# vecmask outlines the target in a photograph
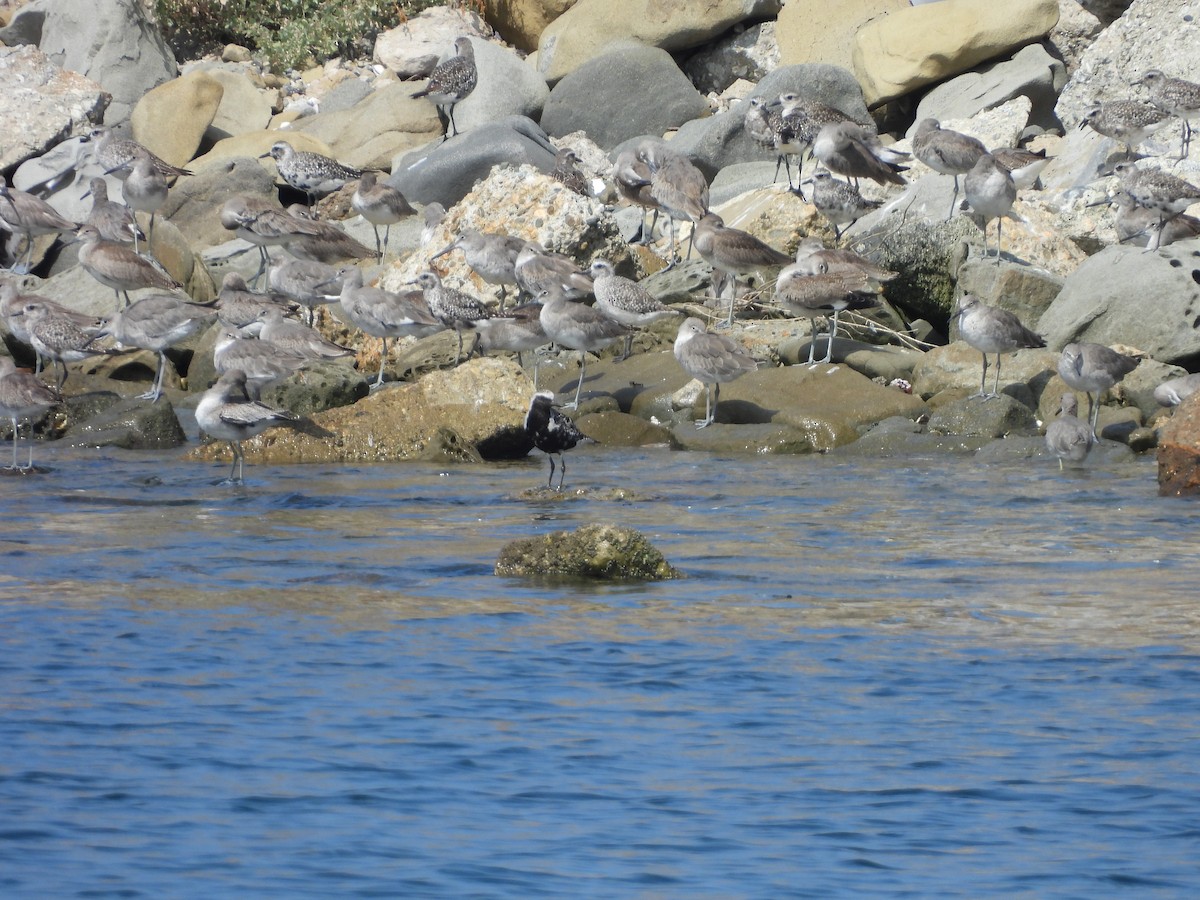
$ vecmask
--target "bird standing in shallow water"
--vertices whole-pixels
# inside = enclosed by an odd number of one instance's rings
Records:
[[[706,394],[705,418],[695,424],[698,429],[712,424],[719,401],[719,384],[729,382],[748,372],[757,370],[757,363],[744,347],[727,336],[708,333],[704,324],[700,319],[692,317],[685,320],[680,326],[674,346],[674,355],[681,366],[690,376],[704,383]]]
[[[244,458],[241,442],[281,423],[295,421],[298,417],[289,411],[275,409],[260,402],[251,400],[246,392],[246,374],[240,370],[231,370],[222,375],[214,386],[205,393],[196,408],[196,420],[202,430],[210,436],[229,441],[234,457],[228,484],[243,482]]]
[[[550,472],[546,487],[552,487],[555,466],[554,455],[559,457],[561,473],[557,490],[562,490],[566,469],[564,452],[573,448],[585,437],[572,420],[553,406],[554,395],[549,391],[534,393],[524,423],[524,428],[536,448],[547,454],[550,464]]]
[[[0,417],[9,419],[12,425],[13,457],[11,469],[20,472],[33,471],[33,422],[62,400],[60,395],[27,371],[18,369],[9,357],[0,357]],[[30,419],[29,460],[28,467],[19,466],[17,455],[20,419]]]
[[[1047,426],[1045,441],[1047,448],[1058,457],[1061,471],[1065,462],[1080,463],[1087,457],[1093,444],[1094,437],[1088,424],[1077,418],[1078,402],[1073,392],[1062,394],[1060,412],[1057,418]]]
[[[1104,391],[1114,386],[1139,365],[1140,359],[1119,353],[1106,346],[1090,342],[1079,342],[1065,345],[1057,366],[1058,374],[1069,387],[1087,392],[1089,408],[1089,420],[1094,438],[1100,438],[1096,430],[1099,411],[1100,397]],[[1096,394],[1094,404],[1092,394]]]

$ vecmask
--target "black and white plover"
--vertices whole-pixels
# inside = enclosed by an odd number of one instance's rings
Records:
[[[726,326],[732,326],[736,302],[738,298],[738,278],[791,263],[791,257],[771,247],[761,240],[745,231],[727,226],[721,217],[714,213],[707,213],[697,223],[694,233],[695,246],[703,259],[722,275],[722,282],[728,280],[730,284],[730,300],[726,320]],[[721,283],[721,289],[714,289],[718,300],[725,285]]]
[[[1155,132],[1169,123],[1172,115],[1150,104],[1134,100],[1116,100],[1097,104],[1088,110],[1079,123],[1079,130],[1089,126],[1098,133],[1124,144],[1127,155],[1132,155],[1134,148]]]
[[[580,351],[580,373],[574,400],[565,406],[577,410],[586,369],[586,353],[597,351],[628,334],[628,326],[618,322],[591,306],[570,300],[560,287],[550,287],[543,290],[538,298],[542,301],[540,320],[547,337],[560,346]]]
[[[469,37],[461,36],[454,40],[455,55],[439,63],[432,71],[425,88],[413,94],[414,98],[426,97],[438,107],[439,116],[445,116],[449,123],[447,138],[459,134],[454,118],[454,107],[475,89],[478,78],[473,46]]]
[[[808,365],[831,363],[840,312],[878,306],[879,282],[862,272],[822,272],[807,275],[808,263],[798,263],[784,268],[778,276],[775,287],[775,299],[784,310],[795,316],[807,317],[812,322]],[[827,339],[827,351],[823,359],[815,361],[816,332],[815,321],[819,317],[827,317],[830,323]]]
[[[971,397],[987,400],[999,395],[1001,354],[1027,348],[1040,348],[1045,346],[1045,339],[1024,326],[1015,314],[1007,310],[986,305],[972,295],[963,294],[951,317],[958,319],[960,337],[968,344],[981,352],[983,359],[980,391]],[[996,367],[994,388],[991,394],[986,392],[986,373],[988,365],[987,353],[996,353]]]
[[[973,212],[983,219],[984,245],[984,256],[987,256],[987,228],[992,219],[997,219],[997,240],[996,263],[1000,263],[1002,228],[1002,219],[1010,213],[1017,196],[1017,189],[1009,170],[999,164],[991,154],[985,153],[977,161],[967,175],[964,182],[964,191],[967,202]]]
[[[560,476],[558,488],[561,492],[566,471],[564,452],[573,448],[585,437],[572,420],[553,406],[554,394],[548,391],[534,393],[524,421],[524,430],[537,449],[545,453],[551,464],[547,487],[552,487],[555,464],[554,456],[558,456],[560,464]]]
[[[372,171],[365,171],[359,181],[351,201],[351,207],[372,225],[375,234],[377,256],[382,259],[387,249],[391,225],[398,223],[408,216],[415,215],[415,211],[400,191],[386,183],[377,181],[376,173]],[[378,229],[381,225],[385,227],[385,233],[381,244]]]
[[[817,172],[812,177],[813,188],[812,201],[819,213],[833,226],[835,239],[840,239],[842,232],[840,226],[851,224],[881,206],[881,202],[864,198],[857,188],[847,182],[835,178],[828,172]]]
[[[33,264],[34,238],[45,234],[61,234],[75,229],[77,225],[60,214],[49,204],[41,198],[11,186],[6,178],[0,178],[0,224],[16,235],[20,235],[25,239],[24,262],[20,265],[14,260],[13,271],[29,272]]]
[[[246,373],[236,369],[227,372],[203,395],[195,410],[197,424],[204,432],[212,437],[228,441],[233,454],[233,462],[228,483],[239,483],[243,482],[244,458],[241,442],[277,425],[295,421],[298,417],[291,412],[270,407],[249,397],[246,387]]]
[[[1062,395],[1060,403],[1060,411],[1055,419],[1046,426],[1045,443],[1048,450],[1058,458],[1061,471],[1067,461],[1076,464],[1084,461],[1092,448],[1094,437],[1091,426],[1077,418],[1078,402],[1074,393],[1067,392]]]
[[[33,424],[61,401],[60,395],[26,370],[18,369],[10,357],[0,357],[0,417],[11,421],[13,450],[11,470],[22,472],[33,471]],[[28,466],[19,466],[18,455],[19,427],[21,420],[29,420],[30,428]]]
[[[681,324],[673,347],[674,356],[686,373],[703,384],[706,392],[705,418],[695,423],[695,428],[705,428],[713,423],[719,401],[720,386],[758,368],[757,363],[746,348],[728,336],[707,332],[705,325],[699,318],[689,317]]]
[[[980,157],[988,152],[983,143],[974,137],[948,129],[943,129],[935,118],[925,118],[918,123],[912,142],[913,156],[936,172],[953,177],[953,191],[951,204],[947,219],[953,216],[959,190],[959,176],[968,174]]]
[[[1097,425],[1101,395],[1114,386],[1139,365],[1140,359],[1120,353],[1104,345],[1090,342],[1075,342],[1064,347],[1057,365],[1058,374],[1070,388],[1087,392],[1089,411],[1088,419],[1093,436],[1098,438]]]
[[[679,315],[677,311],[661,303],[636,281],[617,275],[611,262],[605,259],[595,259],[589,269],[593,281],[596,300],[595,307],[616,321],[633,328],[645,327],[663,319]],[[623,361],[631,355],[633,335],[631,331],[626,337],[625,347],[622,355],[615,360]]]
[[[288,141],[276,141],[270,149],[258,158],[273,158],[280,178],[292,187],[305,193],[310,206],[318,197],[337,191],[350,182],[362,178],[364,171],[341,163],[325,155],[308,151],[296,151]]]
[[[1178,118],[1182,121],[1181,151],[1180,158],[1187,158],[1192,132],[1191,121],[1200,117],[1200,84],[1167,75],[1159,69],[1151,69],[1133,83],[1146,85],[1152,104]]]

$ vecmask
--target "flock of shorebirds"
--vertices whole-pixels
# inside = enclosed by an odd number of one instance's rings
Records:
[[[524,352],[550,343],[580,352],[580,374],[574,398],[563,406],[578,409],[588,354],[623,339],[628,357],[634,330],[681,313],[657,301],[639,282],[616,274],[610,260],[596,259],[587,267],[512,235],[465,231],[428,261],[456,251],[484,282],[501,287],[499,309],[446,283],[431,268],[418,276],[408,292],[392,292],[365,284],[358,261],[386,256],[390,227],[416,212],[399,192],[370,173],[279,141],[268,151],[282,180],[308,197],[307,207],[234,196],[220,210],[223,226],[259,248],[260,266],[249,284],[238,274],[226,274],[216,301],[200,305],[181,296],[181,287],[150,254],[155,220],[174,179],[191,174],[101,126],[83,139],[94,162],[122,182],[122,203],[109,199],[105,178],[90,181],[91,211],[84,223],[69,222],[38,196],[0,183],[0,221],[26,244],[14,271],[30,270],[35,236],[55,233],[78,245],[78,263],[98,282],[114,289],[118,311],[103,321],[85,316],[48,297],[23,293],[16,277],[0,282],[0,312],[13,335],[34,349],[39,363],[62,369],[54,386],[0,358],[0,413],[13,424],[13,470],[33,471],[32,447],[25,467],[17,461],[18,422],[38,419],[60,401],[69,362],[110,351],[102,340],[158,353],[159,367],[146,400],[161,396],[168,349],[218,321],[214,363],[220,377],[195,409],[203,431],[229,442],[234,456],[230,480],[242,480],[242,440],[295,416],[259,401],[261,387],[316,361],[354,355],[352,351],[326,340],[312,326],[315,307],[338,300],[344,321],[384,342],[374,389],[383,384],[388,340],[451,328],[458,333],[457,363],[463,357],[463,332],[472,332],[476,349]],[[618,156],[613,167],[616,192],[644,212],[639,241],[652,242],[659,216],[668,218],[671,265],[681,257],[676,226],[689,223],[688,249],[712,264],[717,301],[729,294],[724,324],[732,325],[742,279],[778,270],[773,292],[780,309],[815,323],[808,363],[830,362],[840,311],[873,307],[892,273],[847,249],[828,248],[815,236],[802,240],[794,257],[725,222],[709,209],[709,184],[700,170],[663,140],[646,139]],[[810,200],[836,231],[880,205],[858,192],[859,179],[903,186],[908,155],[884,146],[874,128],[810,98],[787,92],[772,102],[753,97],[746,105],[744,130],[786,170],[789,188]],[[955,178],[950,216],[960,191],[985,228],[997,220],[996,259],[1000,259],[1000,224],[1021,188],[1032,186],[1048,160],[1044,152],[994,148],[926,119],[916,128],[911,154],[935,171]],[[1058,370],[1071,389],[1088,392],[1090,421],[1077,420],[1074,395],[1064,395],[1062,413],[1047,431],[1047,444],[1060,460],[1082,460],[1094,442],[1099,395],[1137,365],[1137,361],[1096,344],[1073,344],[1064,350]],[[1125,193],[1117,213],[1153,247],[1178,238],[1195,223],[1182,212],[1200,197],[1200,190],[1170,174],[1124,162],[1115,167]],[[1183,120],[1185,153],[1192,119],[1200,114],[1200,86],[1153,71],[1142,77],[1155,105],[1124,101],[1099,105],[1082,122],[1133,147],[1171,117]],[[706,408],[699,429],[714,422],[720,386],[758,367],[750,352],[728,335],[711,332],[698,317],[680,323],[673,353],[683,369],[706,387]],[[954,312],[963,339],[984,354],[980,397],[996,396],[1001,353],[1045,344],[1010,313],[965,296]],[[458,38],[454,56],[436,68],[423,91],[456,134],[452,108],[474,89],[477,79],[470,39]],[[536,392],[525,423],[533,444],[553,457],[576,445],[582,435],[545,392]],[[313,200],[356,183],[351,207],[375,228],[374,251],[311,212]],[[574,150],[559,150],[552,177],[582,194],[593,193]],[[816,361],[815,320],[830,319],[825,357]],[[996,385],[986,392],[988,353],[996,353]],[[804,156],[817,160],[819,170],[803,180]],[[446,212],[433,204],[425,210],[427,225]],[[505,309],[510,287],[527,302]],[[154,291],[130,303],[130,290]],[[292,315],[307,310],[307,325]]]

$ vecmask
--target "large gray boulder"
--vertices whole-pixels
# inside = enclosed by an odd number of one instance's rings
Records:
[[[526,117],[513,116],[406,154],[395,162],[388,182],[411,201],[422,203],[438,202],[449,208],[461,199],[497,165],[518,166],[528,163],[547,173],[553,168],[555,148],[538,125]]]
[[[533,67],[526,64],[512,52],[488,41],[477,39],[472,41],[478,73],[478,84],[473,92],[454,107],[455,122],[459,130],[468,131],[513,115],[524,116],[536,121],[541,115],[550,92],[544,80]]]
[[[177,65],[156,24],[149,20],[140,0],[96,0],[90,3],[73,3],[60,0],[32,0],[17,13],[9,27],[0,33],[0,41],[34,43],[59,67],[85,75],[102,86],[113,97],[105,116],[106,125],[120,125],[126,121],[139,98],[150,89],[175,77],[178,73]]]
[[[540,122],[548,134],[559,137],[581,130],[600,146],[608,150],[627,139],[644,134],[660,135],[706,113],[709,106],[666,51],[634,44],[624,44],[586,63],[560,81],[550,93]]]
[[[745,134],[743,126],[747,101],[736,103],[730,110],[711,117],[689,121],[681,127],[672,142],[672,147],[684,153],[711,179],[721,169],[732,164],[774,159],[774,153],[758,146]],[[760,81],[750,96],[774,100],[782,93],[794,92],[839,109],[856,120],[868,124],[871,120],[860,88],[852,73],[841,67],[824,64],[802,64],[776,69]]]
[[[1150,254],[1137,247],[1112,246],[1089,258],[1066,280],[1063,288],[1036,326],[1051,348],[1057,349],[1079,340],[1111,345],[1122,344],[1139,349],[1160,362],[1186,366],[1200,355],[1200,262],[1200,241],[1180,242]]]

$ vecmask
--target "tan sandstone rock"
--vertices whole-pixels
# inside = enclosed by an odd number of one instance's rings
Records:
[[[536,50],[540,36],[547,26],[574,5],[577,0],[484,0],[484,7],[487,20],[506,41],[527,52]]]
[[[131,122],[134,138],[173,165],[184,166],[192,159],[220,106],[224,92],[222,83],[205,71],[195,71],[160,85],[143,95],[132,111]]]
[[[873,106],[905,95],[917,88],[965,71],[981,62],[1014,50],[1047,34],[1058,21],[1058,0],[1019,0],[999,5],[989,0],[944,0],[942,2],[902,9],[867,23],[857,33],[854,44],[853,67],[862,86],[867,105]]]
[[[776,34],[782,65],[821,63],[844,66],[853,53],[855,35],[864,24],[883,15],[910,7],[908,0],[846,0],[837,4],[822,0],[790,0],[784,6],[777,21]]]

